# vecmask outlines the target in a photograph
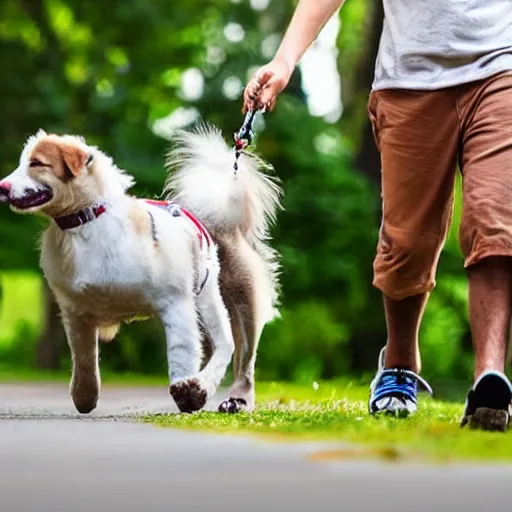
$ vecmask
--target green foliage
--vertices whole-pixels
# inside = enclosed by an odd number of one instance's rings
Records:
[[[32,363],[36,340],[41,330],[43,318],[42,289],[42,280],[40,275],[34,272],[30,273],[22,272],[5,272],[0,274],[0,289],[2,293],[0,300],[0,360],[5,363],[28,365]]]
[[[267,61],[290,18],[295,1],[271,1],[264,11],[252,10],[248,1],[152,0],[114,0],[100,9],[96,3],[76,0],[3,0],[0,4],[0,63],[5,72],[0,85],[1,134],[0,161],[2,176],[14,169],[25,137],[42,127],[48,131],[79,133],[112,155],[118,164],[137,178],[136,195],[159,196],[164,177],[163,164],[168,126],[181,113],[192,122],[197,115],[219,126],[228,137],[241,124],[240,90],[252,68]],[[343,28],[339,39],[341,72],[350,121],[342,117],[343,130],[308,114],[297,74],[274,112],[259,120],[257,151],[274,165],[285,189],[284,208],[274,232],[275,245],[283,255],[283,317],[265,330],[259,353],[258,366],[259,376],[304,381],[373,369],[377,352],[386,340],[380,294],[371,287],[373,258],[377,236],[379,203],[377,187],[353,168],[364,104],[352,91],[356,64],[365,57],[366,21],[373,4],[367,0],[352,0],[342,11]],[[10,284],[4,284],[0,320],[1,356],[25,364],[34,361],[34,348],[43,327],[40,283],[32,280],[38,264],[37,234],[45,223],[38,218],[15,215],[3,207],[0,212],[0,271],[26,272],[27,280],[16,286],[29,291],[20,299]],[[466,376],[468,370],[465,344],[467,323],[464,277],[452,230],[442,265],[438,288],[428,308],[423,333],[426,374]],[[126,326],[113,344],[102,346],[102,367],[110,370],[166,373],[163,333],[156,321]],[[245,35],[240,41],[226,38],[227,28],[231,27]],[[195,75],[203,78],[198,91],[186,78]],[[68,347],[62,347],[62,368],[69,365]]]
[[[278,377],[304,383],[309,383],[321,377],[326,371],[328,366],[338,372],[348,372],[350,368],[347,346],[349,339],[349,332],[344,325],[333,318],[329,306],[321,303],[312,301],[308,303],[297,304],[292,310],[285,309],[281,311],[282,319],[275,322],[267,328],[259,357],[259,370],[258,377],[267,380],[272,380]]]

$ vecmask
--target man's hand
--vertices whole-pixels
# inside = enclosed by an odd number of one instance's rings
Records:
[[[274,59],[255,73],[247,85],[244,94],[244,104],[243,111],[264,109],[269,110],[273,109],[278,96],[288,84],[294,69],[305,52],[326,22],[342,4],[344,0],[299,0],[291,21]]]
[[[293,69],[283,58],[276,56],[273,60],[255,72],[245,88],[244,95],[244,113],[249,110],[260,110],[271,111],[274,107],[278,96],[285,88],[288,84],[292,74]]]

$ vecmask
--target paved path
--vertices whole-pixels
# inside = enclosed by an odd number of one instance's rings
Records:
[[[129,417],[139,412],[174,411],[165,388],[104,388],[98,410],[88,417],[80,417],[74,411],[65,385],[0,385],[0,512],[87,512],[217,511],[359,511],[424,512],[510,510],[512,491],[512,467],[420,466],[374,462],[311,462],[307,456],[324,447],[315,444],[267,443],[252,438],[184,432],[131,422]]]

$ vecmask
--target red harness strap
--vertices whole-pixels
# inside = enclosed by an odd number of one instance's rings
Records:
[[[207,246],[210,247],[212,240],[210,235],[206,229],[198,219],[193,215],[182,207],[170,201],[163,201],[144,199],[144,201],[148,204],[159,207],[165,209],[169,211],[176,210],[180,212],[184,215],[193,223],[196,228],[198,232],[198,236],[201,247],[203,246],[203,240],[205,241]]]

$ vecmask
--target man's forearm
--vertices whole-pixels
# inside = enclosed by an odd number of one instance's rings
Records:
[[[334,13],[344,2],[344,0],[300,0],[280,46],[275,57],[283,58],[292,70],[295,67],[306,51],[315,39],[319,32]]]

